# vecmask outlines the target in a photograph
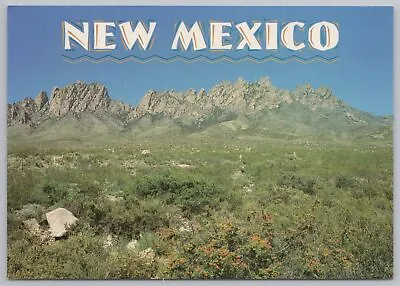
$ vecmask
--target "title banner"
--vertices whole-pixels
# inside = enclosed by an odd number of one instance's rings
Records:
[[[292,60],[308,62],[317,60],[331,64],[339,58],[340,37],[341,31],[340,24],[335,17],[319,17],[315,15],[306,18],[302,15],[292,15],[284,11],[268,7],[176,7],[173,14],[164,13],[173,7],[126,7],[123,17],[113,15],[113,11],[93,17],[65,17],[60,23],[62,36],[61,38],[62,54],[65,60],[73,62],[87,60],[95,62],[109,60],[121,63],[129,61],[135,61],[143,63],[158,61],[164,62],[179,61],[189,62],[198,61],[216,62],[223,61],[237,62],[242,61],[251,61],[260,63],[272,60],[283,63]]]

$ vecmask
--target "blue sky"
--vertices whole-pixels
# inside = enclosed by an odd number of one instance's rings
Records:
[[[8,101],[12,102],[28,97],[35,97],[41,89],[50,92],[55,85],[60,87],[78,80],[103,83],[107,86],[112,97],[136,105],[147,90],[184,90],[190,88],[211,88],[214,84],[223,80],[235,81],[239,76],[251,82],[263,76],[268,76],[277,87],[288,89],[292,89],[301,84],[309,83],[316,87],[323,85],[331,88],[337,96],[356,108],[380,115],[393,114],[393,44],[392,9],[387,7],[203,7],[10,7],[8,11]],[[316,52],[308,48],[297,52],[292,52],[282,47],[277,51],[273,52],[265,50],[254,52],[233,50],[221,53],[207,51],[195,52],[170,50],[176,22],[183,21],[191,25],[195,21],[201,21],[206,31],[211,20],[231,22],[246,22],[277,20],[280,26],[291,21],[303,21],[308,25],[320,21],[330,21],[338,23],[340,30],[340,41],[338,47],[328,52]],[[157,22],[156,35],[152,49],[147,51],[142,51],[136,48],[130,51],[124,50],[117,30],[116,35],[117,51],[106,53],[119,57],[131,55],[146,57],[156,54],[166,57],[177,55],[190,56],[203,54],[212,57],[225,54],[235,58],[247,54],[260,58],[270,55],[281,57],[295,55],[307,58],[317,54],[328,58],[337,56],[340,60],[331,64],[316,62],[305,64],[297,62],[282,63],[270,62],[255,64],[251,62],[235,63],[212,63],[198,62],[190,64],[178,62],[166,64],[153,62],[142,64],[132,62],[121,64],[106,62],[98,64],[86,62],[78,63],[69,63],[63,59],[63,55],[75,57],[86,53],[94,57],[100,57],[106,54],[101,52],[86,52],[78,47],[73,51],[65,51],[63,47],[61,23],[64,19],[71,22],[101,20],[113,22],[141,20],[145,22],[152,20]],[[297,33],[296,40],[304,40],[303,33]],[[237,38],[232,29],[232,41],[234,45]]]

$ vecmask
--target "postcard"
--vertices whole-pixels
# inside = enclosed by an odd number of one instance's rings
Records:
[[[7,275],[9,280],[54,279],[202,279],[279,280],[294,279],[393,279],[393,7],[177,6],[8,6],[7,208]]]

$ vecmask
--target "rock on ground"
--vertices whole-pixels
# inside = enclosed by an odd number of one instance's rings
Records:
[[[62,237],[66,235],[67,232],[66,227],[74,225],[78,219],[69,211],[63,208],[58,208],[54,210],[45,214],[49,225],[50,227],[51,235],[56,238]]]
[[[149,150],[142,150],[141,153],[143,155],[147,155],[151,153],[151,151]]]

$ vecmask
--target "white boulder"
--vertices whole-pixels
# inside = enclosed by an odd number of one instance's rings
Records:
[[[67,231],[66,228],[75,224],[78,219],[69,211],[66,209],[62,208],[58,208],[50,212],[46,213],[46,216],[48,223],[50,227],[51,235],[56,238],[62,237],[65,236]]]

